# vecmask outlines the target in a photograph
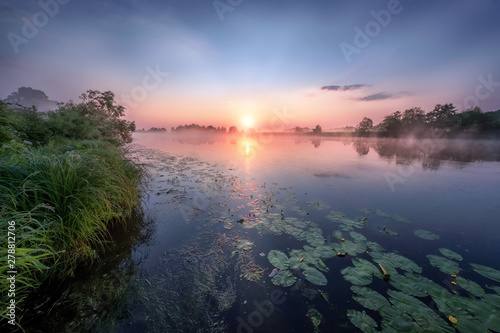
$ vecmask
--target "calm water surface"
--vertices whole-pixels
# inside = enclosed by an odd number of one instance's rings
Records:
[[[474,270],[472,263],[500,270],[498,235],[500,231],[500,145],[494,142],[430,140],[426,141],[316,138],[271,135],[258,137],[231,136],[177,136],[170,134],[137,133],[128,153],[151,173],[150,185],[145,196],[143,226],[126,232],[140,235],[132,245],[126,240],[108,258],[112,267],[103,267],[86,277],[82,289],[101,288],[118,297],[109,313],[90,309],[85,311],[107,324],[86,321],[87,328],[119,332],[315,332],[359,332],[361,327],[366,332],[406,328],[417,333],[432,324],[444,331],[470,332],[471,326],[481,332],[499,330],[500,278],[495,275],[486,277]],[[373,301],[379,308],[354,299],[361,291],[376,291],[386,299]],[[482,317],[465,309],[469,299],[485,306],[487,314]],[[416,279],[426,278],[417,293],[402,285],[411,275]],[[419,306],[407,300],[406,314],[400,299],[406,295],[419,300]],[[390,281],[383,281],[379,263],[391,274]],[[433,240],[421,238],[414,233],[424,229]],[[348,275],[353,271],[369,278],[363,281]],[[450,315],[460,320],[455,326],[448,321]],[[113,281],[99,287],[96,281],[108,281],[110,275]],[[269,277],[276,265],[279,277]],[[286,255],[278,264],[272,257]],[[109,296],[99,294],[98,303]],[[277,281],[285,276],[288,282]]]

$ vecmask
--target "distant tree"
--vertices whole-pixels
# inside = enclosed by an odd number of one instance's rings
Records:
[[[43,91],[29,87],[20,87],[16,92],[12,92],[4,101],[5,103],[9,103],[15,106],[18,105],[25,107],[32,107],[34,106],[38,109],[45,111],[49,109],[57,109],[57,102],[49,100],[48,96]]]
[[[360,136],[368,136],[370,133],[373,127],[373,122],[370,118],[364,117],[358,125],[356,126],[355,130],[355,134],[359,135]]]
[[[322,133],[322,129],[320,125],[318,124],[312,131],[313,134],[320,134]]]
[[[400,134],[402,125],[401,122],[402,116],[400,111],[396,111],[391,115],[385,116],[383,120],[378,126],[379,130],[379,134],[382,136],[389,137],[398,137]]]
[[[437,104],[434,109],[434,110],[430,112],[426,115],[427,121],[430,126],[434,128],[446,129],[450,129],[459,125],[460,118],[456,116],[456,110],[455,106],[451,103],[449,104],[443,104],[445,105]]]
[[[401,121],[402,129],[403,131],[407,132],[423,127],[426,123],[426,116],[424,110],[419,107],[414,107],[404,111]]]
[[[233,126],[229,127],[229,133],[233,134],[237,134],[238,132],[238,130],[236,126]]]

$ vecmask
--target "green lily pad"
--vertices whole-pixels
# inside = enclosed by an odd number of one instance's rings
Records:
[[[362,287],[354,285],[351,288],[352,291],[358,295],[352,297],[363,306],[371,310],[379,311],[386,306],[390,306],[389,301],[383,296],[377,292],[371,289],[366,287]]]
[[[310,267],[308,267],[304,269],[303,273],[306,279],[312,283],[318,285],[323,286],[327,284],[327,280],[325,276],[319,271],[317,269]]]
[[[347,240],[344,240],[346,241],[340,243],[340,248],[336,248],[337,252],[344,252],[349,254],[350,255],[355,256],[362,253],[366,252],[367,248],[367,246],[363,243],[355,242]]]
[[[458,273],[460,269],[458,263],[452,260],[448,259],[447,258],[435,255],[427,255],[427,259],[428,258],[431,265],[437,268],[442,272],[450,275]]]
[[[415,323],[409,315],[391,306],[385,307],[380,310],[380,313],[383,319],[381,325],[383,329],[383,332],[414,332],[416,333],[421,331],[419,326]]]
[[[275,267],[279,269],[284,269],[288,268],[288,257],[282,252],[278,250],[271,250],[267,256],[267,258],[271,264]]]
[[[346,280],[352,283],[352,284],[361,286],[370,284],[373,280],[371,272],[368,272],[356,267],[349,266],[349,267],[344,268],[341,272],[345,280]]]
[[[400,311],[402,311],[410,315],[421,312],[425,313],[425,311],[430,310],[425,303],[412,296],[405,293],[393,290],[388,290],[388,295],[390,296],[389,301]]]
[[[354,310],[351,309],[347,310],[347,315],[353,325],[360,329],[362,332],[367,333],[371,333],[376,332],[375,328],[377,327],[377,324],[374,319],[364,312],[365,311],[361,312]]]
[[[471,264],[471,267],[472,265],[474,271],[483,276],[495,281],[500,282],[500,271],[487,266],[485,266],[477,264]]]
[[[473,281],[466,279],[462,277],[458,277],[457,276],[456,281],[460,287],[461,287],[471,294],[477,297],[482,297],[486,294],[484,290],[480,285]]]
[[[423,239],[428,240],[436,240],[440,239],[440,236],[436,234],[429,231],[423,229],[419,229],[414,232],[415,235]]]
[[[421,273],[423,269],[419,266],[412,260],[401,255],[391,252],[387,253],[377,252],[370,252],[370,256],[372,257],[374,261],[388,268],[399,268],[409,272]]]
[[[413,274],[408,272],[404,275],[396,274],[391,274],[390,282],[394,287],[407,294],[414,296],[420,297],[424,297],[428,295],[430,289],[434,287],[440,287],[435,282],[418,274]]]
[[[309,258],[311,257],[304,258],[304,252],[306,251],[300,250],[292,250],[290,253],[290,257],[288,262],[289,264],[289,268],[294,270],[297,269],[304,269],[308,267],[308,263],[312,263],[311,262]]]
[[[321,322],[323,318],[323,317],[320,312],[313,308],[311,308],[310,310],[309,308],[308,314],[307,314],[312,324],[315,329],[315,332],[318,332],[318,327]]]
[[[467,312],[474,316],[474,318],[479,320],[484,326],[493,331],[500,332],[500,314],[498,301],[493,305],[488,302],[486,302],[482,299],[469,299],[467,302]]]
[[[337,252],[330,246],[324,245],[320,245],[314,249],[315,256],[316,256],[319,258],[331,258],[337,255]]]
[[[268,255],[268,259],[270,263],[274,266],[279,269],[284,269],[288,268],[288,258],[286,254],[278,250],[271,250]]]
[[[371,241],[367,241],[369,242],[366,242],[367,247],[372,251],[376,252],[380,252],[384,251],[384,248],[380,245],[378,243]]]
[[[324,244],[325,240],[322,234],[320,233],[314,233],[308,232],[306,236],[306,239],[309,244],[314,247],[316,247]]]
[[[273,284],[279,286],[288,287],[294,284],[296,280],[296,278],[292,273],[291,271],[287,270],[280,270],[277,274],[273,276],[272,281]]]
[[[343,237],[343,235],[341,231],[339,230],[337,230],[333,232],[332,235],[339,240],[341,240]]]
[[[352,230],[349,234],[355,241],[359,242],[363,242],[367,241],[367,238],[363,235],[357,232],[353,231]]]
[[[439,251],[446,257],[453,260],[462,261],[463,259],[463,257],[459,254],[451,250],[444,248],[440,248]]]

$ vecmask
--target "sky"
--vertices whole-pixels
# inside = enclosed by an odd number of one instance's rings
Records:
[[[193,123],[201,125],[251,127],[261,130],[321,125],[323,129],[354,126],[365,116],[379,123],[385,115],[417,106],[429,113],[436,104],[453,103],[460,111],[476,105],[487,111],[500,110],[500,0],[450,1],[388,0],[384,1],[280,0],[124,0],[116,1],[78,0],[0,0],[0,99],[23,86],[43,90],[53,101],[78,101],[81,94],[87,90],[113,91],[119,103],[127,108],[126,118],[135,121],[138,128],[167,127]]]

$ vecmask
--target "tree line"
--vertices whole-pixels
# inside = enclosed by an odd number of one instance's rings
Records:
[[[401,137],[414,136],[412,137],[423,138],[439,134],[445,137],[451,137],[462,134],[479,137],[500,136],[500,110],[488,112],[484,112],[478,107],[473,107],[458,113],[456,107],[451,103],[447,104],[437,104],[432,111],[426,113],[421,107],[413,107],[402,112],[398,111],[386,116],[379,124],[374,125],[372,119],[365,116],[355,128],[354,133],[357,136]]]

